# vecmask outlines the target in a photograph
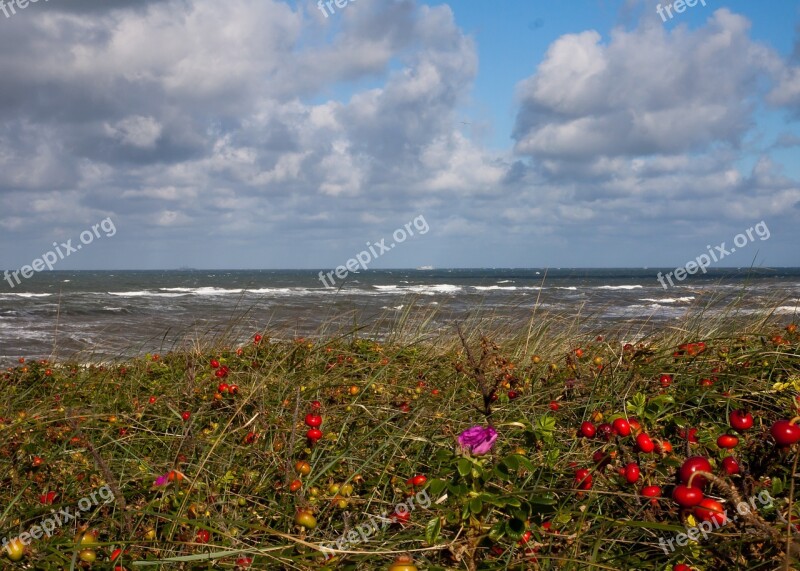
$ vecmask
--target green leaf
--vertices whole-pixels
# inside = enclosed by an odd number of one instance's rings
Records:
[[[464,497],[468,493],[468,489],[466,485],[462,484],[456,484],[448,483],[447,488],[452,495],[459,498]]]
[[[780,494],[784,491],[785,487],[783,480],[779,477],[772,478],[771,490],[774,497]]]
[[[551,434],[555,431],[556,425],[556,421],[554,417],[547,414],[542,416],[537,419],[535,431],[544,434]]]
[[[426,524],[425,533],[426,540],[429,545],[434,545],[438,539],[441,529],[441,521],[438,516],[433,518]]]
[[[501,480],[506,481],[510,480],[512,477],[507,466],[501,463],[494,466],[494,472]]]
[[[465,477],[472,472],[472,462],[465,458],[461,458],[458,462],[457,466],[458,472],[460,476]]]
[[[545,494],[540,496],[532,496],[527,499],[530,503],[540,505],[554,505],[557,503],[555,499],[552,494]]]
[[[437,499],[441,495],[447,486],[447,482],[442,479],[435,479],[430,481],[428,488],[430,495]]]
[[[477,497],[472,499],[469,503],[470,510],[473,515],[477,515],[481,513],[483,509],[483,502]]]
[[[527,457],[520,455],[518,455],[519,461],[521,466],[527,470],[531,472],[535,472],[535,468],[533,464]]]
[[[453,452],[449,449],[442,448],[437,450],[434,456],[441,464],[451,459]]]
[[[635,416],[643,416],[645,407],[647,403],[647,400],[645,395],[641,393],[636,393],[626,404],[629,410],[629,414],[631,413]]]
[[[520,464],[519,459],[519,455],[513,454],[503,458],[502,462],[512,471],[518,470]]]
[[[499,521],[492,526],[489,532],[488,536],[491,541],[496,542],[500,540],[505,534],[506,521]]]

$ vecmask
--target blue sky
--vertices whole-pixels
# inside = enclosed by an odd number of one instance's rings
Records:
[[[109,217],[118,232],[59,262],[59,269],[256,268],[332,268],[421,215],[431,229],[376,261],[372,267],[676,267],[763,221],[771,232],[719,266],[799,266],[800,233],[800,7],[796,3],[704,0],[664,23],[650,0],[489,1],[354,0],[324,17],[314,0],[119,0],[35,3],[7,19],[0,11],[0,50],[13,55],[0,62],[0,266],[15,269]]]

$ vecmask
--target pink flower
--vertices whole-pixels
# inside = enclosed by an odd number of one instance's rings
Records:
[[[156,487],[162,486],[167,484],[169,475],[169,473],[160,476],[154,481],[153,486]]]
[[[497,438],[497,431],[492,427],[473,426],[460,434],[458,440],[461,447],[467,450],[472,454],[478,456],[488,453],[491,449]]]

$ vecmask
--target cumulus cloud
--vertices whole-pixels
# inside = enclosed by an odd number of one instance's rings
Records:
[[[590,31],[562,36],[550,48],[535,75],[519,84],[521,107],[515,130],[516,148],[519,153],[532,155],[582,158],[602,156],[626,156],[686,152],[703,148],[715,142],[736,146],[751,125],[756,83],[767,71],[780,69],[780,61],[774,53],[748,38],[749,22],[741,16],[722,8],[714,13],[705,27],[695,30],[680,27],[670,31],[660,25],[643,25],[633,30],[616,29],[605,44],[597,31]]]
[[[796,110],[796,68],[750,37],[748,20],[725,9],[714,12],[703,26],[666,28],[647,21],[611,31],[579,30],[554,39],[531,77],[518,79],[513,147],[496,152],[461,131],[461,120],[480,69],[476,41],[458,26],[451,7],[408,0],[360,0],[326,20],[312,1],[248,0],[167,0],[102,2],[66,0],[20,14],[0,33],[0,49],[15,56],[0,59],[0,229],[38,252],[44,226],[63,235],[112,214],[121,232],[113,244],[127,264],[146,267],[158,248],[174,266],[322,267],[349,255],[354,248],[421,213],[433,230],[393,259],[440,265],[537,265],[530,251],[590,260],[574,243],[601,246],[647,235],[656,219],[686,225],[711,216],[729,221],[797,212],[798,185],[765,150],[749,170],[742,167],[743,140],[752,132],[759,103]],[[4,240],[0,252],[8,260],[19,252]],[[784,136],[779,146],[794,144]]]

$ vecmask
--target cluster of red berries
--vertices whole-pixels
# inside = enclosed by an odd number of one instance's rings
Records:
[[[318,401],[312,401],[311,406],[311,412],[308,413],[305,418],[305,424],[310,428],[305,435],[312,445],[322,438],[323,434],[319,428],[322,423],[322,418],[318,411],[321,409],[321,403]]]

